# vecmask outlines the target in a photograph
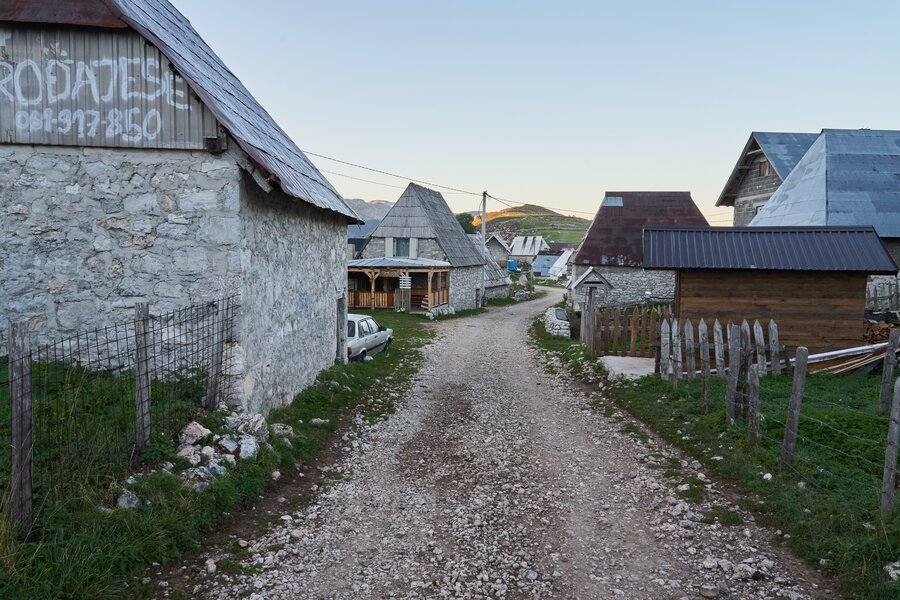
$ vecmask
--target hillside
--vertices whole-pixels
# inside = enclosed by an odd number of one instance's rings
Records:
[[[533,205],[523,205],[494,212],[487,213],[487,231],[492,232],[499,232],[503,237],[508,239],[518,235],[543,236],[546,241],[576,244],[580,243],[592,221],[586,219],[564,215],[542,207]],[[480,216],[475,216],[474,225],[481,226],[481,220]]]
[[[350,206],[360,217],[363,221],[382,220],[394,203],[390,201],[380,200],[367,201],[362,199],[344,199]]]

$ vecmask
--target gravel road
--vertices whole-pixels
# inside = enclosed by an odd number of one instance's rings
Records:
[[[344,437],[342,459],[324,474],[318,497],[298,512],[280,516],[259,539],[246,540],[241,565],[202,581],[194,590],[211,598],[581,598],[838,598],[830,583],[771,541],[777,533],[757,527],[748,514],[740,526],[725,526],[700,522],[713,505],[733,506],[712,482],[704,505],[685,503],[655,465],[680,455],[652,437],[646,443],[622,431],[622,423],[591,408],[585,388],[545,372],[537,353],[527,345],[527,329],[533,317],[561,298],[557,289],[547,297],[473,317],[434,323],[438,335],[406,401],[390,419],[374,427],[360,427]],[[706,481],[699,463],[680,461],[687,473]]]

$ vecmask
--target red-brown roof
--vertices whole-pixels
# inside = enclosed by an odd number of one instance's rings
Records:
[[[648,225],[708,226],[708,222],[694,202],[689,192],[607,192],[584,239],[578,248],[573,259],[575,264],[582,265],[642,266],[643,252],[643,228]]]

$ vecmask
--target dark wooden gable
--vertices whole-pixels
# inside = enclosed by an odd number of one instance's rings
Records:
[[[0,4],[0,21],[99,27],[104,28],[123,28],[127,27],[126,23],[120,19],[121,12],[114,9],[103,0],[3,0]]]

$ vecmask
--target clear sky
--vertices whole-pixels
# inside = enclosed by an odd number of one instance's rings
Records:
[[[816,132],[824,128],[900,129],[900,1],[719,0],[586,2],[474,1],[404,1],[172,0],[205,39],[302,149],[412,177],[521,202],[593,213],[606,190],[689,190],[711,222],[730,224],[730,211],[713,205],[752,130]],[[325,174],[345,197],[395,200],[401,189]],[[310,156],[319,168],[404,188],[403,181]],[[444,193],[454,211],[477,209],[478,197]],[[489,211],[502,207],[491,201]]]

